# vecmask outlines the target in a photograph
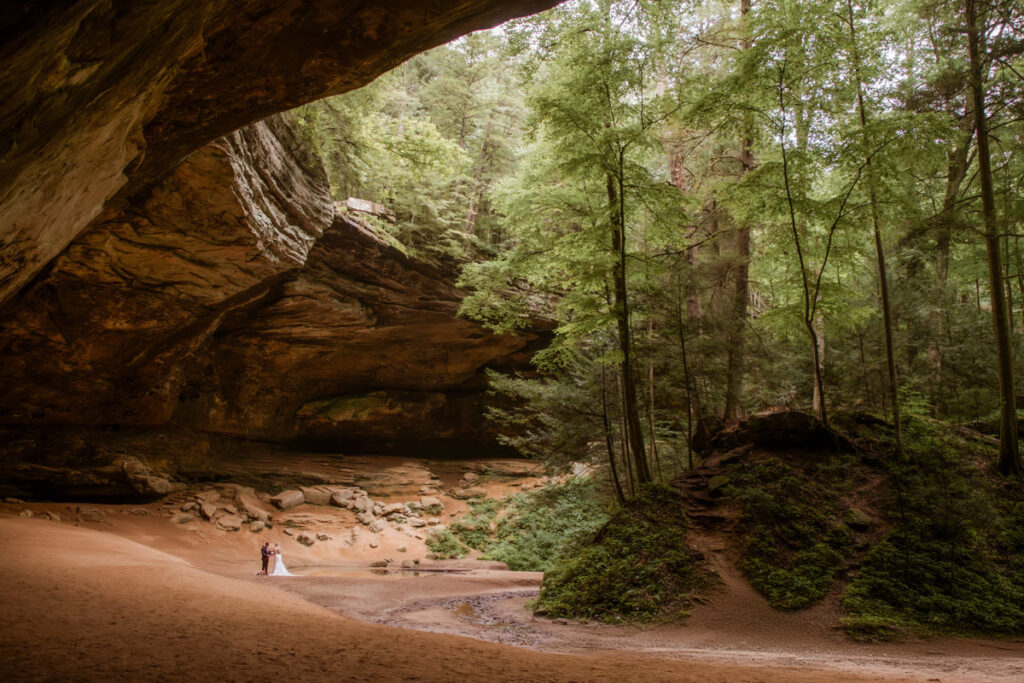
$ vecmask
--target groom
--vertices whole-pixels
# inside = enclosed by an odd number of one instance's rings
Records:
[[[263,546],[261,551],[262,557],[262,574],[267,576],[268,572],[268,567],[270,556],[272,555],[272,551],[270,547],[269,542],[265,542]]]

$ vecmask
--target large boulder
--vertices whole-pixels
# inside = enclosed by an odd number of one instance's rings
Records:
[[[705,451],[728,451],[748,445],[752,445],[767,449],[802,449],[851,451],[854,447],[847,437],[821,423],[815,416],[797,411],[784,411],[780,412],[749,416],[734,425],[717,432],[708,441]]]
[[[271,497],[270,501],[282,510],[288,510],[304,503],[305,502],[302,490],[287,490]]]
[[[324,506],[330,505],[332,496],[335,491],[334,487],[320,486],[300,486],[299,488],[303,495],[305,503]]]

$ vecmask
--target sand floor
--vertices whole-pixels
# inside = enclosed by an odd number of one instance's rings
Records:
[[[185,531],[163,519],[127,516],[93,529],[45,520],[0,516],[0,618],[0,676],[5,680],[193,680],[490,681],[1024,681],[1024,643],[1004,641],[938,641],[872,646],[857,645],[807,619],[773,613],[739,593],[699,609],[688,625],[639,628],[559,623],[533,617],[523,605],[539,584],[540,574],[491,571],[380,577],[361,570],[282,579],[253,576],[255,537],[223,534],[224,542]],[[316,573],[295,561],[296,571]]]

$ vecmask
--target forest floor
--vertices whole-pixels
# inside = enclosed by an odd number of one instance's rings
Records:
[[[420,559],[426,554],[415,538],[380,534],[377,549],[360,543],[323,542],[306,549],[284,533],[283,523],[264,533],[226,532],[208,523],[173,524],[166,518],[167,505],[94,505],[84,515],[80,506],[53,503],[0,504],[0,611],[6,627],[0,632],[0,676],[10,680],[191,678],[201,680],[262,680],[278,675],[298,679],[328,676],[339,680],[916,681],[1016,681],[1024,679],[1024,643],[1005,640],[934,639],[882,644],[855,644],[840,631],[834,599],[789,615],[772,610],[741,576],[724,540],[705,534],[696,541],[722,579],[721,587],[694,609],[688,623],[621,626],[553,620],[532,615],[526,604],[538,591],[542,574],[505,571],[468,560],[429,564],[425,561],[414,572],[370,570],[370,562],[381,557]],[[347,523],[348,510],[304,505],[274,519],[295,516],[315,532],[337,533]],[[254,576],[260,544],[266,540],[281,542],[294,578]],[[420,477],[407,477],[413,462],[392,458],[367,458],[358,466],[402,473],[389,482],[391,499],[409,498],[397,480],[418,486]],[[537,484],[537,477],[483,479],[491,497]],[[450,463],[451,471],[432,472],[446,484],[479,463]],[[466,504],[445,498],[446,518]],[[61,516],[61,523],[38,518],[44,510]],[[17,518],[27,508],[36,518]]]

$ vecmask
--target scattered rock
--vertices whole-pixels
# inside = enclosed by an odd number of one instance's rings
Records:
[[[427,522],[420,518],[416,517],[412,517],[407,520],[407,522],[411,527],[416,528],[420,528],[426,526]]]
[[[61,516],[57,513],[47,511],[39,512],[39,516],[48,519],[52,521],[61,522]]]
[[[707,488],[709,492],[713,493],[718,492],[721,488],[730,483],[732,478],[731,475],[725,474],[713,476],[708,482]]]
[[[324,534],[316,534],[316,539],[319,541],[324,542],[332,540],[332,537],[328,535]]]
[[[370,531],[374,533],[378,533],[382,531],[387,528],[387,524],[385,520],[381,519],[376,519],[369,527]]]
[[[443,508],[443,504],[439,498],[432,496],[422,496],[419,502],[422,507],[428,509],[432,508],[437,507]]]
[[[864,511],[856,508],[850,508],[846,514],[846,521],[847,525],[854,529],[863,530],[867,529],[872,525],[873,521],[871,517]]]
[[[225,511],[230,515],[238,515],[238,509],[234,505],[229,504],[223,505],[220,509]]]
[[[457,489],[451,492],[452,497],[461,500],[476,498],[483,498],[487,495],[485,489],[478,487],[470,487],[468,488],[463,488]]]
[[[20,499],[13,497],[6,497],[4,500],[5,503],[16,504],[24,504],[24,501]]]
[[[385,505],[382,509],[382,515],[387,516],[396,513],[404,512],[406,506],[402,503],[392,503]]]
[[[311,546],[316,542],[313,538],[304,533],[300,533],[296,538],[298,542],[306,546]]]
[[[463,481],[467,482],[472,485],[479,481],[480,477],[477,473],[473,472],[467,472],[462,476]]]
[[[354,499],[353,503],[354,509],[360,512],[367,512],[371,511],[374,505],[371,499],[365,494]]]
[[[216,503],[220,498],[220,493],[216,490],[211,489],[199,492],[196,496],[199,500],[205,503]]]
[[[175,515],[171,519],[171,523],[182,524],[187,523],[192,521],[196,518],[193,514],[189,513],[180,513]]]
[[[120,469],[131,488],[139,493],[149,495],[166,495],[183,489],[185,485],[172,483],[166,478],[155,475],[149,467],[136,457],[124,457],[113,462],[112,467]]]
[[[207,520],[212,520],[214,516],[218,509],[214,503],[205,502],[199,506],[199,511],[202,517]]]
[[[301,490],[286,490],[270,498],[272,503],[276,505],[279,509],[284,510],[293,508],[304,503],[304,496]]]
[[[383,516],[383,506],[378,503],[374,503],[372,510],[375,516]]]
[[[383,568],[388,566],[392,561],[390,558],[385,558],[380,560],[374,561],[371,565],[371,567],[378,568]]]
[[[218,527],[219,528],[226,531],[238,531],[246,521],[245,518],[238,515],[227,514],[216,518],[215,522]]]
[[[104,512],[97,508],[83,508],[79,507],[77,511],[80,521],[96,523],[105,521],[105,516]]]
[[[377,540],[371,539],[368,544],[371,549],[375,549],[379,547],[379,544]]]
[[[266,526],[264,522],[259,520],[254,520],[249,525],[249,530],[254,533],[258,533],[264,530]]]
[[[180,507],[181,512],[190,512],[197,509],[200,506],[195,502],[187,502]]]
[[[284,534],[289,537],[294,536],[294,532],[290,529],[286,528],[282,530]]]
[[[354,491],[350,489],[340,489],[335,491],[331,494],[330,503],[339,507],[347,507],[354,497]]]
[[[268,524],[272,518],[272,514],[263,508],[261,503],[255,494],[239,491],[236,496],[236,500],[239,510],[245,514],[248,518],[258,520]]]
[[[401,546],[397,548],[396,547],[397,552],[403,552],[401,553],[407,552],[407,548],[405,546]]]
[[[368,526],[374,523],[376,519],[371,512],[359,512],[356,516],[357,521],[362,524]]]
[[[28,518],[33,518],[34,514],[31,510],[27,509],[22,511],[19,515],[19,517]]]

